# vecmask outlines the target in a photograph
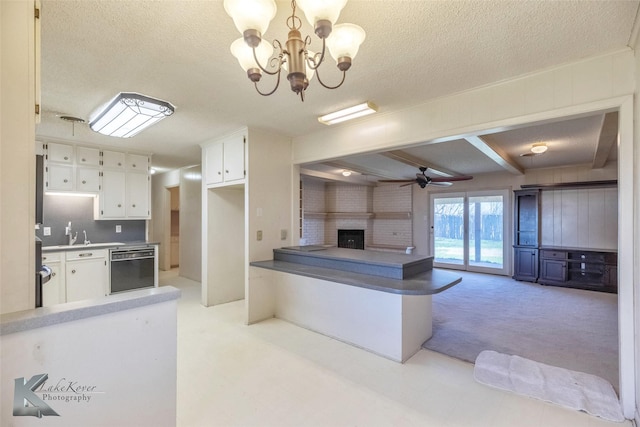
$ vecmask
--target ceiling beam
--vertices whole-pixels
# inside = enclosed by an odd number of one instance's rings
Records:
[[[486,156],[507,171],[515,175],[524,175],[524,169],[518,165],[515,161],[512,160],[510,156],[495,144],[491,144],[488,140],[488,136],[483,137],[474,135],[472,136],[466,136],[465,140],[479,150]]]
[[[612,148],[617,140],[618,130],[618,112],[612,112],[604,115],[601,127],[600,134],[596,149],[594,155],[592,166],[593,169],[598,169],[604,167],[608,158]]]
[[[390,150],[392,151],[378,153],[386,157],[416,168],[425,167],[429,169],[436,174],[445,177],[452,177],[460,174],[442,167],[433,163],[427,161],[419,157],[412,155],[401,150]]]

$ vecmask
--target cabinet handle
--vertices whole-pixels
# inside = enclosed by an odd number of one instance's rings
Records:
[[[221,175],[221,171],[218,171],[218,175]]]
[[[54,273],[53,271],[51,274],[51,277],[55,277],[56,275],[55,271]]]
[[[84,158],[81,159],[82,162],[86,162],[86,159]]]
[[[66,157],[65,155],[64,160],[68,160],[69,159],[67,155]]]
[[[64,179],[63,182],[66,183],[69,181],[66,179]]]
[[[121,206],[121,204],[119,204],[116,206],[120,208]]]
[[[229,170],[225,170],[225,173],[229,173]]]
[[[136,166],[136,164],[132,164],[132,167],[135,168]]]
[[[121,166],[122,165],[121,162],[117,162],[119,163],[116,165]]]
[[[44,261],[48,260],[46,259],[48,258],[43,256],[42,259]]]
[[[83,179],[82,184],[86,184],[86,180],[84,180]]]
[[[76,272],[76,270],[74,269],[70,272],[73,274],[77,273]]]
[[[91,256],[94,254],[90,253],[80,253],[79,256],[82,257],[86,257]]]

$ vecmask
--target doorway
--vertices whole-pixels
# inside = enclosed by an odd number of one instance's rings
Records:
[[[509,275],[508,216],[503,215],[509,206],[509,190],[493,190],[452,193],[430,193],[431,213],[431,247],[434,258],[434,267],[454,269],[504,275]]]
[[[170,214],[170,268],[178,268],[180,263],[180,186],[168,188],[170,195],[170,205],[171,207]]]

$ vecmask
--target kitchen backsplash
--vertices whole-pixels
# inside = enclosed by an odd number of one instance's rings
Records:
[[[120,242],[145,241],[146,237],[146,227],[145,220],[93,220],[94,197],[73,197],[67,196],[45,195],[43,202],[43,223],[35,233],[43,241],[43,246],[62,245],[68,244],[68,238],[65,234],[65,228],[71,221],[73,234],[78,233],[76,243],[81,245],[84,241],[83,229],[87,234],[87,238],[93,243]],[[44,227],[51,227],[51,236],[44,236]],[[116,233],[116,225],[121,226],[121,233]]]

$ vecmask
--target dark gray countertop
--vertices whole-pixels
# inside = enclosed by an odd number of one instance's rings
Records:
[[[180,290],[170,286],[152,288],[114,294],[101,298],[80,301],[11,313],[1,315],[0,336],[82,319],[164,302],[180,298],[181,294]]]
[[[578,251],[591,252],[613,253],[617,253],[617,249],[612,249],[590,248],[586,248],[568,247],[562,246],[564,247],[552,246],[541,246],[539,250],[552,250],[573,251],[580,252]]]
[[[331,268],[312,266],[284,261],[270,260],[249,263],[251,266],[284,272],[319,279],[385,292],[406,295],[432,295],[443,291],[455,285],[461,281],[461,277],[447,271],[435,269],[418,274],[408,279],[393,279],[385,277],[337,270]]]

